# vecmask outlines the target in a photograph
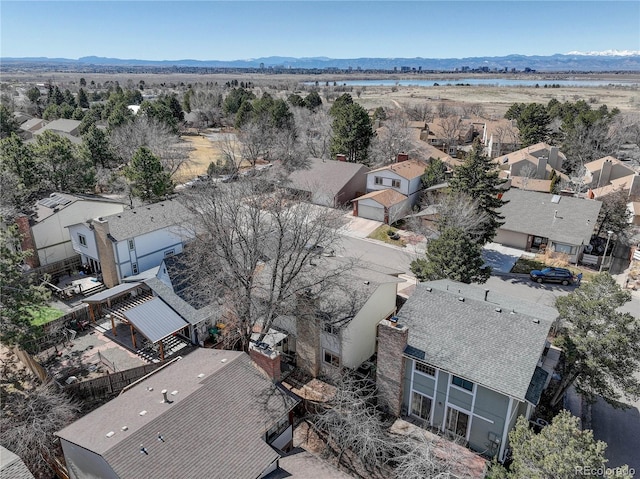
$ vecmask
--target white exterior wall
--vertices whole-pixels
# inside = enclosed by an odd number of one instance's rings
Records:
[[[72,246],[75,252],[83,256],[83,264],[85,258],[91,258],[98,262],[99,259],[94,231],[85,222],[71,226],[68,228]],[[86,246],[81,245],[79,241],[79,235],[83,235],[86,240]]]
[[[134,250],[129,250],[129,240],[119,241],[115,246],[115,253],[120,279],[133,275],[132,264],[137,263],[138,273],[154,267],[159,266],[165,257],[165,253],[173,249],[174,255],[183,252],[183,244],[185,240],[191,236],[186,230],[182,230],[176,227],[156,231],[134,238]]]
[[[41,266],[45,265],[71,257],[75,256],[76,253],[72,244],[67,226],[78,224],[99,216],[105,216],[122,212],[124,208],[123,204],[81,200],[71,204],[31,227]]]
[[[69,442],[61,438],[60,440],[69,474],[72,479],[118,479],[118,477],[110,466],[103,457],[93,452]]]
[[[382,171],[374,172],[367,174],[367,192],[382,190],[391,188],[407,196],[409,195],[409,180],[408,180],[389,170],[384,170]],[[392,187],[392,180],[400,180],[400,188]],[[382,184],[375,184],[375,176],[382,178]]]
[[[376,351],[376,338],[377,324],[395,311],[396,301],[397,283],[381,284],[358,313],[341,332],[342,352],[342,365],[353,369],[357,368]]]

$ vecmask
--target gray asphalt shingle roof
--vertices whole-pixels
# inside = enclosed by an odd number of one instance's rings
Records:
[[[0,479],[34,479],[33,475],[26,466],[19,456],[0,445]]]
[[[504,193],[503,199],[509,202],[500,208],[499,213],[505,217],[504,222],[500,229],[545,237],[557,242],[574,245],[589,244],[602,203],[598,201],[564,196],[558,196],[559,200],[557,203],[552,202],[554,195],[512,188]]]
[[[500,302],[504,297],[489,293],[485,302],[484,289],[450,281],[436,281],[419,284],[413,294],[398,313],[399,322],[409,327],[409,339],[405,354],[418,358],[438,368],[519,400],[525,400],[528,392],[552,322],[552,309],[514,299]]]
[[[123,312],[124,316],[132,323],[136,330],[145,336],[150,341],[154,343],[186,327],[188,323],[178,314],[159,298],[154,298],[139,305]]]
[[[160,370],[129,390],[57,433],[61,438],[102,456],[120,478],[144,479],[205,477],[213,479],[244,478],[258,478],[265,468],[280,456],[264,440],[265,432],[296,405],[296,401],[276,387],[253,363],[246,353],[211,349],[198,349],[175,363]],[[162,403],[161,389],[178,390],[176,395],[169,394],[172,404]],[[141,443],[148,450],[148,456],[140,452]],[[164,442],[157,440],[158,432],[163,436]],[[110,438],[105,435],[111,431],[115,432]],[[144,416],[138,413],[143,410],[148,411]],[[121,428],[125,425],[129,428],[125,432]]]
[[[136,237],[148,233],[173,226],[175,226],[177,234],[181,231],[180,225],[189,219],[191,215],[187,209],[176,199],[125,210],[121,213],[104,217],[109,222],[109,233],[116,241],[120,241]]]
[[[159,297],[174,310],[185,320],[192,324],[197,324],[209,318],[213,317],[216,319],[220,317],[221,313],[219,305],[215,303],[211,303],[199,309],[190,304],[178,295],[167,285],[159,279],[154,277],[144,281],[147,286]]]

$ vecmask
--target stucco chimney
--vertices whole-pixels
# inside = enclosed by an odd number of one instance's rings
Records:
[[[109,288],[116,286],[120,283],[118,276],[114,250],[114,244],[109,235],[109,223],[105,218],[99,217],[92,222],[101,270],[103,278],[103,283]]]
[[[346,162],[346,155],[342,154],[337,154],[336,156],[336,160],[339,161]]]
[[[548,161],[549,165],[555,170],[560,171],[562,167],[562,160],[559,154],[559,149],[555,146],[551,146],[549,150],[549,154]]]
[[[378,343],[376,377],[376,382],[378,386],[380,402],[388,408],[389,413],[397,416],[401,416],[405,367],[403,354],[408,341],[408,328],[404,325],[384,320],[378,324]]]
[[[397,156],[396,162],[399,163],[405,161],[406,161],[409,159],[409,155],[407,153],[401,152],[402,153],[398,153]]]
[[[20,234],[21,248],[23,252],[31,250],[32,254],[25,258],[25,262],[29,267],[34,268],[39,267],[40,265],[35,242],[29,220],[29,217],[25,215],[20,215],[16,217],[15,222],[18,228]]]
[[[598,187],[602,187],[608,185],[610,180],[611,173],[613,164],[612,164],[611,160],[607,159],[603,163],[602,165],[598,182]]]
[[[538,164],[536,176],[536,179],[546,179],[546,174],[547,158],[545,157],[541,157],[539,158],[538,159]]]

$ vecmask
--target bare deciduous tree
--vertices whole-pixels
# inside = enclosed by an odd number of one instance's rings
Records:
[[[181,166],[189,162],[189,148],[185,143],[181,143],[179,137],[166,125],[154,119],[142,115],[136,117],[134,121],[118,127],[111,132],[109,140],[116,153],[122,160],[127,165],[135,153],[139,148],[145,146],[149,148],[153,154],[159,158],[164,170],[173,176]]]
[[[397,111],[389,115],[389,119],[385,120],[382,126],[378,131],[376,136],[372,142],[370,148],[370,152],[373,163],[382,165],[395,161],[398,154],[402,152],[412,154],[416,150],[412,138],[412,131],[406,118]]]
[[[434,120],[435,114],[431,106],[427,101],[422,103],[416,103],[409,106],[405,106],[405,110],[410,120],[417,121],[431,122]]]
[[[306,108],[292,108],[293,112],[298,136],[302,149],[302,155],[306,157],[325,159],[329,159],[331,141],[333,133],[332,126],[332,119],[325,108],[319,108],[314,112]]]
[[[462,112],[463,116],[468,118],[471,117],[483,117],[485,112],[484,113],[484,108],[481,104],[477,103],[464,103],[461,107]]]
[[[335,248],[339,237],[337,229],[341,224],[342,211],[330,209],[314,209],[283,188],[275,189],[260,177],[225,184],[184,195],[184,202],[195,218],[192,226],[197,234],[190,248],[190,279],[194,287],[213,298],[220,298],[226,309],[227,338],[246,351],[252,332],[268,330],[278,316],[291,314],[297,310],[300,299],[311,292],[316,297],[320,296],[325,285],[351,266],[345,265],[320,269],[316,265],[326,259],[318,254],[314,245],[321,245],[326,248]]]
[[[440,118],[448,118],[446,117],[457,115],[457,110],[454,106],[446,104],[447,103],[441,102],[436,106],[436,113],[439,119]]]
[[[516,129],[509,125],[498,125],[493,132],[493,149],[492,156],[495,157],[500,156],[506,152],[505,145],[516,145],[519,141],[519,135]]]
[[[30,381],[25,377],[21,377],[8,368],[4,371],[8,373],[2,384],[2,414],[0,418],[0,441],[2,445],[13,452],[21,458],[36,477],[51,477],[51,472],[46,463],[55,453],[57,448],[56,439],[54,433],[71,423],[77,416],[79,409],[64,393],[60,391],[52,383],[24,388]]]
[[[437,121],[442,131],[443,138],[445,142],[445,146],[448,148],[450,147],[457,146],[460,137],[462,125],[462,121],[460,117],[456,116],[449,116],[445,117],[442,117]]]
[[[537,174],[537,168],[533,164],[529,163],[520,169],[518,176],[522,177],[522,190],[526,190],[530,179],[536,178]]]

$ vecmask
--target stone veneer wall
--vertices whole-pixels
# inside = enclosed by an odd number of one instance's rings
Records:
[[[404,375],[405,368],[404,363],[405,359],[403,353],[408,341],[408,328],[400,324],[395,324],[387,320],[382,320],[378,325],[378,341],[377,360],[376,381],[381,402],[388,407],[389,413],[397,416],[401,416]]]

